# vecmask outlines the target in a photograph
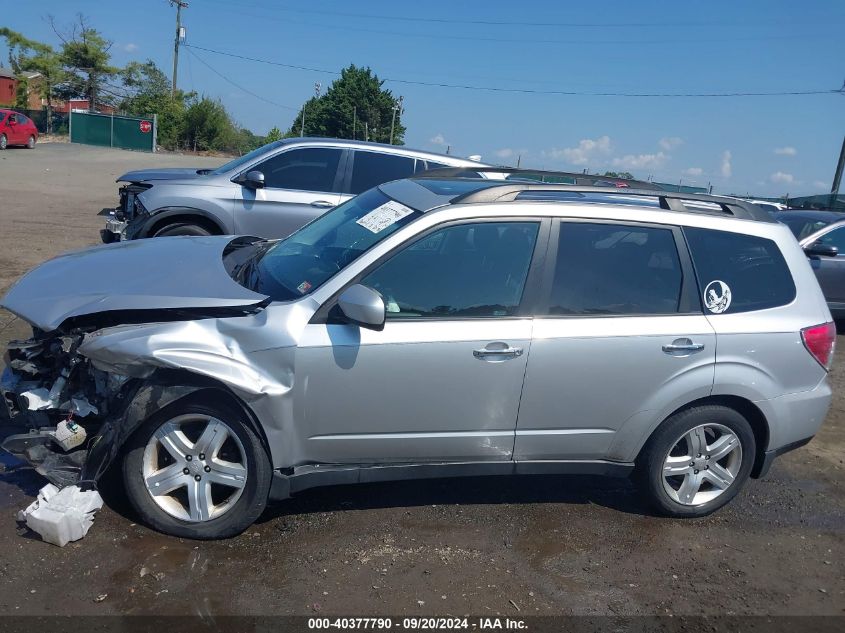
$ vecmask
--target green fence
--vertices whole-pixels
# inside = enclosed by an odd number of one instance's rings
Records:
[[[142,151],[154,152],[156,145],[156,117],[142,118],[83,112],[72,112],[70,116],[70,142]]]

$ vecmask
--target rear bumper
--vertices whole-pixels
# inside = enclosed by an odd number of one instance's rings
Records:
[[[775,459],[781,455],[804,446],[814,438],[808,437],[803,439],[770,451],[766,451],[763,455],[762,459],[757,462],[754,469],[751,473],[751,477],[756,478],[764,477],[768,472]]]

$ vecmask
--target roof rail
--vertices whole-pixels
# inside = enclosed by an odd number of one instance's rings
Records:
[[[649,190],[663,191],[663,188],[651,182],[628,179],[610,176],[569,172],[540,170],[521,168],[467,165],[462,167],[453,167],[432,169],[416,174],[414,178],[444,178],[465,177],[471,173],[491,173],[506,174],[514,176],[525,175],[525,180],[513,179],[513,182],[535,182],[548,183],[544,178],[554,179],[559,178],[571,179],[572,183],[557,183],[552,180],[547,184],[568,184],[590,186],[607,186],[612,183],[615,187]]]
[[[606,195],[625,197],[639,196],[658,199],[661,209],[679,212],[725,215],[740,219],[770,222],[776,222],[766,211],[754,204],[733,198],[703,194],[690,194],[679,192],[668,192],[661,190],[621,189],[616,188],[540,183],[516,183],[489,184],[483,188],[458,196],[451,200],[452,204],[507,202],[516,200],[521,193],[528,191],[555,191],[584,194],[595,193]],[[719,210],[685,205],[684,201],[706,203],[717,206]]]

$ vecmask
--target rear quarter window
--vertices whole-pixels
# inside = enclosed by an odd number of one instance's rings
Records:
[[[776,243],[766,238],[716,230],[685,227],[684,230],[698,278],[704,308],[706,314],[737,313],[766,309],[785,305],[793,301],[796,295],[796,289],[790,271]]]

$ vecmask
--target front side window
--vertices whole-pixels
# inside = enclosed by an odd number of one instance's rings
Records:
[[[776,243],[766,238],[724,231],[686,227],[684,231],[697,274],[705,308],[708,314],[734,313],[765,309],[788,304],[796,297],[796,289],[788,267]]]
[[[822,236],[816,241],[823,244],[838,247],[839,253],[845,255],[845,227],[841,227],[832,230]]]
[[[364,151],[355,151],[351,182],[351,193],[358,194],[383,183],[412,176],[414,172],[415,160],[407,157]]]
[[[385,300],[388,319],[411,318],[507,317],[515,315],[519,308],[540,225],[536,222],[484,222],[451,226],[430,233],[399,252],[366,276],[361,283],[380,292]]]
[[[264,173],[266,187],[318,192],[331,192],[336,191],[334,186],[341,150],[328,148],[303,148],[282,152],[257,165],[255,169]]]
[[[790,217],[788,218],[776,218],[781,222],[786,225],[799,241],[821,229],[828,225],[830,222],[823,220],[808,219],[801,217]]]
[[[672,230],[631,225],[580,223],[574,222],[560,224],[557,258],[547,313],[551,315],[625,315],[678,313],[683,275]]]

